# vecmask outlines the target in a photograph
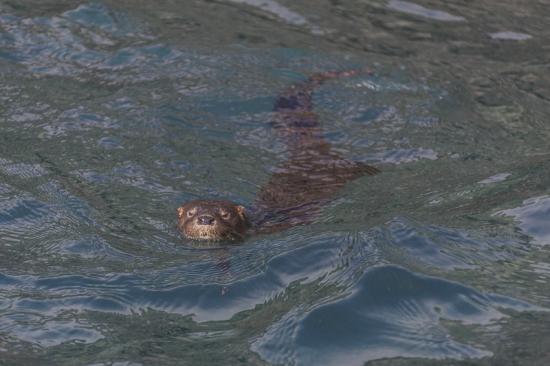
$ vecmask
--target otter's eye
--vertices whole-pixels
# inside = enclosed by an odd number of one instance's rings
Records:
[[[220,211],[220,215],[222,218],[222,219],[226,220],[230,218],[231,216],[231,214],[229,212],[225,211]]]
[[[195,210],[189,210],[187,213],[187,217],[191,217],[195,214]]]

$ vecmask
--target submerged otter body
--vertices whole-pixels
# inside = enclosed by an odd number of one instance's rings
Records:
[[[311,222],[323,205],[329,201],[337,191],[350,181],[367,174],[372,175],[378,173],[378,169],[359,162],[348,161],[332,149],[330,144],[323,138],[316,114],[312,112],[312,91],[326,80],[337,77],[356,75],[356,71],[349,72],[316,74],[304,82],[291,86],[278,97],[274,108],[275,118],[272,124],[279,137],[285,143],[289,157],[277,170],[266,185],[261,188],[251,210],[253,214],[251,219],[244,207],[228,201],[210,200],[201,200],[191,201],[178,208],[178,227],[187,238],[194,239],[217,240],[236,240],[244,238],[250,228],[257,233],[273,232]]]

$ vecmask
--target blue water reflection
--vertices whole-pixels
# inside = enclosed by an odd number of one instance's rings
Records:
[[[512,217],[519,222],[519,227],[527,234],[533,238],[536,243],[543,245],[550,244],[550,225],[548,225],[548,219],[550,216],[550,197],[544,196],[536,197],[525,200],[520,207],[500,211],[498,214]]]
[[[505,316],[498,309],[530,310],[535,308],[523,302],[494,295],[481,293],[465,286],[448,281],[416,274],[395,266],[383,266],[368,270],[345,298],[315,307],[310,312],[298,309],[275,324],[252,346],[268,361],[278,364],[310,365],[314,364],[333,365],[362,365],[367,361],[380,358],[403,357],[452,358],[456,359],[477,358],[491,355],[490,351],[453,340],[442,320],[456,321],[462,324],[488,324]]]

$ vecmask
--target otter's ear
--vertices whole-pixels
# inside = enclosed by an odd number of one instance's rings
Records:
[[[178,217],[178,218],[182,218],[183,217],[185,212],[183,208],[184,207],[180,207],[177,209]]]
[[[244,206],[238,205],[235,208],[240,217],[244,220],[247,220],[246,210]]]

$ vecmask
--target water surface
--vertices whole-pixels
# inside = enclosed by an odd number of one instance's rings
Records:
[[[544,3],[524,3],[519,13],[517,2],[341,1],[226,0],[212,1],[20,1],[0,1],[0,361],[10,365],[238,365],[448,365],[545,365],[550,358],[549,244],[550,186],[548,103],[550,96],[547,48],[549,15]],[[383,173],[351,182],[323,211],[314,224],[249,239],[244,244],[215,249],[196,248],[175,230],[175,210],[182,201],[202,197],[230,199],[248,206],[286,153],[269,126],[274,100],[283,89],[315,72],[365,68],[372,72],[327,83],[315,94],[315,107],[328,140],[343,156],[377,166]]]

